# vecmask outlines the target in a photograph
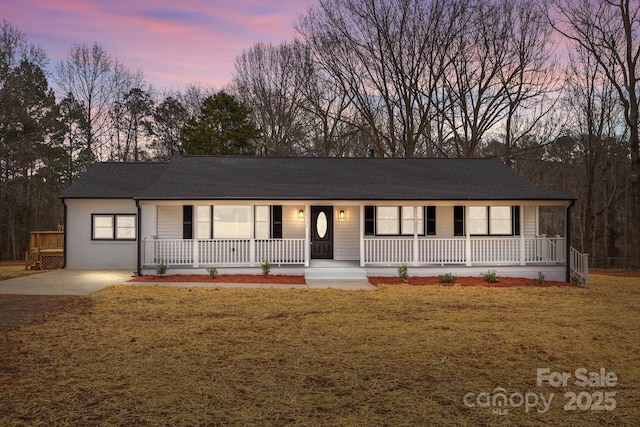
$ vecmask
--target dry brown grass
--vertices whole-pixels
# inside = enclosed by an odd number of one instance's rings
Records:
[[[26,325],[0,334],[0,425],[172,425],[463,425],[637,425],[640,420],[640,287],[638,279],[592,275],[590,288],[521,288],[381,286],[378,291],[181,288],[134,286],[110,287],[89,297],[90,301],[39,324]],[[493,414],[490,408],[468,407],[462,403],[465,393],[493,392],[499,386],[509,393],[555,393],[549,412],[544,413],[510,406],[506,415]],[[614,371],[619,380],[615,387],[591,389],[574,386],[572,377],[567,387],[536,386],[536,368],[572,372],[583,367],[591,371]],[[564,411],[565,392],[615,391],[616,408],[611,411]]]
[[[41,272],[37,270],[25,270],[25,266],[24,261],[2,261],[0,264],[0,280],[5,280],[13,278],[21,277]]]

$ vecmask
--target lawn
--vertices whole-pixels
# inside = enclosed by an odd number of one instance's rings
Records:
[[[640,418],[640,278],[592,275],[589,287],[525,287],[493,288],[473,286],[379,286],[377,291],[179,288],[152,286],[111,286],[36,322],[0,331],[0,425],[109,425],[113,426],[274,425],[392,425],[561,425],[638,425]]]

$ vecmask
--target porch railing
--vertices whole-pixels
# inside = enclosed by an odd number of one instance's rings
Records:
[[[578,277],[584,284],[588,284],[588,254],[583,254],[578,251],[574,248],[570,246],[570,264],[569,268],[572,274]]]
[[[404,263],[423,265],[446,265],[451,264],[490,265],[564,264],[566,256],[566,240],[561,237],[537,237],[533,238],[507,237],[488,237],[422,238],[364,238],[363,265],[397,265]],[[256,265],[265,260],[276,265],[305,264],[305,239],[266,239],[262,240],[242,239],[202,239],[194,240],[172,239],[144,239],[143,244],[143,264],[147,266],[157,265],[161,263],[178,266],[244,266]],[[576,271],[583,272],[582,265],[585,261],[572,257],[572,262],[576,264]]]
[[[365,238],[364,243],[364,264],[376,264],[385,265],[416,262],[421,265],[472,264],[503,265],[542,263],[551,264],[563,264],[565,260],[565,239],[561,237],[550,238],[546,237],[525,238],[515,237],[473,237],[468,240],[465,236],[454,238],[419,238],[417,242],[417,257],[414,257],[414,250],[415,240],[411,238]],[[470,246],[467,251],[467,241]]]
[[[245,266],[257,264],[265,260],[277,265],[288,264],[304,264],[304,248],[305,239],[269,239],[261,240],[241,239],[200,239],[196,240],[180,239],[144,239],[143,244],[143,264],[149,266],[157,265],[161,263],[177,266],[209,265],[216,266]]]

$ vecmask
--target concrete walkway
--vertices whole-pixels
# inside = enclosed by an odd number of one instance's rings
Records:
[[[231,283],[218,283],[214,284],[198,282],[168,282],[164,283],[152,282],[128,282],[134,272],[121,270],[75,270],[63,269],[29,275],[23,277],[0,281],[0,294],[45,295],[87,295],[100,290],[106,286],[122,284],[127,285],[146,286],[153,285],[183,287],[213,287],[238,288],[316,289],[323,289],[327,288],[347,290],[375,290],[375,286],[365,282],[312,281],[306,284],[293,285],[285,284]]]

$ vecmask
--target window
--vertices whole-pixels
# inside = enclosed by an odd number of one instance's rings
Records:
[[[376,235],[399,235],[399,211],[398,207],[377,207],[376,216]]]
[[[214,218],[213,235],[215,239],[228,238],[251,238],[251,206],[214,206],[213,212]]]
[[[255,239],[270,239],[270,206],[255,206]]]
[[[468,221],[469,231],[471,235],[514,235],[514,229],[516,235],[518,235],[520,226],[519,221],[519,207],[505,206],[469,206],[468,211],[469,217]],[[518,218],[514,219],[517,214]]]
[[[136,228],[136,215],[115,215],[116,222],[116,226],[115,233],[116,231],[115,239],[120,240],[135,240],[136,236],[135,232]]]
[[[402,222],[401,227],[403,235],[414,235],[414,209],[417,213],[417,235],[424,235],[424,226],[423,213],[424,209],[421,207],[416,208],[415,210],[413,206],[401,206],[402,216]]]
[[[197,239],[211,239],[211,206],[197,206],[196,214],[197,216]]]
[[[490,226],[489,228],[490,234],[495,235],[512,235],[511,206],[490,206],[489,209]]]
[[[136,240],[136,215],[128,214],[92,214],[92,240]]]
[[[472,235],[487,235],[488,231],[487,227],[488,225],[487,210],[487,206],[470,206],[468,209],[468,214],[469,216],[468,221],[469,233]]]

